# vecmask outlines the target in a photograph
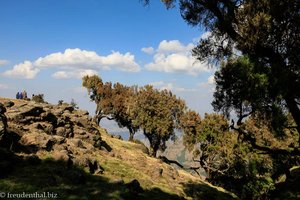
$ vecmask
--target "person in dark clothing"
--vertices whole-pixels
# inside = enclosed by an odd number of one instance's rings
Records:
[[[19,99],[23,99],[23,95],[22,92],[19,92]]]
[[[23,99],[27,99],[27,92],[24,90],[22,93]]]

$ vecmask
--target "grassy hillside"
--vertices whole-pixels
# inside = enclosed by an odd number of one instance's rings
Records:
[[[148,157],[145,145],[126,141],[111,137],[107,131],[89,121],[90,125],[79,127],[80,122],[90,118],[86,116],[85,112],[55,105],[33,103],[29,101],[0,98],[0,102],[5,104],[9,101],[15,104],[7,109],[6,115],[8,119],[8,132],[14,139],[13,147],[6,143],[0,152],[0,191],[6,193],[35,193],[50,192],[49,195],[56,194],[61,199],[232,199],[235,197],[223,189],[212,185],[182,170],[178,170],[156,158]],[[32,111],[38,109],[50,116],[55,115],[56,119],[55,123],[61,119],[65,119],[64,127],[70,127],[74,133],[67,137],[58,135],[62,127],[54,126],[50,128],[50,120],[42,121],[44,114],[37,114]],[[93,142],[93,135],[95,131],[101,134],[101,148],[96,148]],[[91,171],[91,165],[96,165],[95,171]],[[10,151],[6,147],[10,146]],[[23,120],[19,115],[22,114]]]

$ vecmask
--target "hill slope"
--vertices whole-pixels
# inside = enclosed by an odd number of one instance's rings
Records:
[[[106,130],[96,125],[86,111],[78,110],[67,104],[57,105],[52,105],[44,103],[36,103],[32,101],[5,99],[0,97],[0,102],[6,106],[6,113],[8,128],[0,143],[0,191],[6,193],[25,193],[33,195],[49,195],[40,197],[42,199],[54,195],[62,199],[234,199],[233,195],[220,188],[214,186],[182,170],[178,170],[160,160],[147,156],[147,148],[142,144],[125,141],[110,136]]]

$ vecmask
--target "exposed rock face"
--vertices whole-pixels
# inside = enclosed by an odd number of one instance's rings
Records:
[[[0,103],[0,142],[3,138],[4,139],[6,133],[7,125],[7,119],[5,115],[6,109],[2,103]]]
[[[95,148],[99,149],[103,148],[101,136],[99,130],[99,126],[93,122],[87,111],[77,110],[68,104],[54,105],[43,103],[38,103],[31,101],[16,101],[16,103],[11,101],[8,103],[0,103],[0,140],[8,131],[8,134],[14,134],[18,136],[13,143],[16,148],[22,148],[21,151],[29,154],[33,153],[38,155],[47,152],[55,160],[60,160],[71,163],[75,163],[85,167],[89,168],[91,173],[102,173],[103,169],[100,165],[97,160],[93,159],[85,155],[92,153]],[[6,110],[4,105],[8,106]]]

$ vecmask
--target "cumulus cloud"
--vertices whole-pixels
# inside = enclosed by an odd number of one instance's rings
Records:
[[[0,66],[3,65],[9,64],[9,61],[8,60],[4,60],[0,59]]]
[[[154,52],[154,48],[152,47],[144,47],[140,50],[143,52],[149,54],[153,54]]]
[[[145,68],[151,71],[173,72],[177,72],[184,73],[191,75],[197,75],[203,72],[208,72],[209,70],[206,63],[200,63],[191,55],[191,51],[195,45],[191,43],[190,44],[184,45],[177,40],[168,41],[164,40],[158,45],[156,52],[153,58],[153,62],[146,64]]]
[[[86,75],[90,76],[99,74],[97,72],[97,71],[89,69],[86,70],[80,69],[72,71],[58,71],[53,74],[52,77],[56,79],[63,79],[76,78],[80,79],[84,76]]]
[[[215,86],[215,82],[214,75],[212,75],[208,77],[206,82],[202,82],[198,85],[201,87],[208,88],[206,87],[211,87]]]
[[[136,72],[140,71],[140,67],[135,61],[135,57],[131,53],[127,53],[123,54],[119,52],[113,52],[106,56],[102,56],[93,51],[82,50],[78,48],[74,49],[67,49],[63,52],[53,53],[44,57],[41,57],[34,61],[26,61],[23,63],[16,65],[10,70],[4,72],[4,75],[10,77],[14,77],[30,79],[34,78],[38,74],[40,70],[51,68],[62,69],[53,74],[52,77],[57,78],[81,78],[83,74],[97,74],[96,70],[110,70],[114,69],[124,71],[132,72]]]
[[[3,74],[3,75],[8,77],[19,78],[32,79],[39,73],[40,69],[36,68],[30,61],[23,61],[25,62],[16,65],[10,70],[5,71]]]
[[[169,83],[162,81],[156,81],[158,82],[153,82],[149,84],[161,90],[165,90],[165,89],[170,91],[172,90],[173,92],[174,88],[174,84],[173,83]]]
[[[178,87],[173,83],[161,81],[157,81],[159,82],[154,82],[149,84],[161,90],[165,90],[165,89],[170,91],[177,92],[193,92],[197,90],[193,88],[190,88]]]
[[[165,40],[161,41],[158,47],[157,52],[162,53],[178,53],[182,52],[185,53],[190,51],[194,48],[194,44],[191,43],[187,45],[183,45],[180,41],[176,40],[174,40],[168,41]]]

